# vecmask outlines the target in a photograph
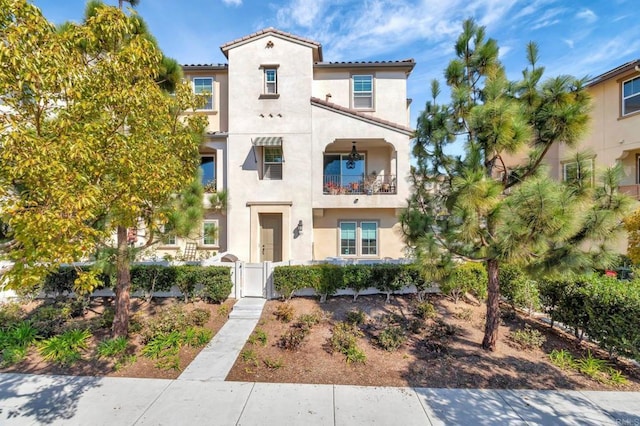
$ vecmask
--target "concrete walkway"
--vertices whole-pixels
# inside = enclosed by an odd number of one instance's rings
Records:
[[[245,344],[248,338],[257,324],[267,300],[259,298],[244,298],[236,302],[228,320],[208,344],[182,373],[177,380],[224,381]]]
[[[402,388],[329,385],[224,382],[224,380],[245,342],[257,323],[265,301],[261,299],[241,299],[235,306],[227,323],[184,371],[177,380],[0,374],[0,425],[29,425],[52,424],[77,425],[293,425],[388,425],[393,426],[428,425],[640,425],[640,392],[603,392]]]
[[[48,376],[11,374],[0,374],[0,425],[64,424],[69,425],[298,425],[391,425],[599,425],[640,425],[640,393],[555,391],[431,389],[292,384],[278,384],[180,380]]]

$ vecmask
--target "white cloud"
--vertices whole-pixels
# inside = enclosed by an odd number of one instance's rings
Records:
[[[232,6],[239,6],[242,4],[242,0],[222,0],[225,5]]]
[[[598,17],[597,16],[592,10],[588,9],[584,9],[579,12],[576,15],[577,18],[582,19],[589,23],[593,23],[593,22],[597,21]]]
[[[574,47],[574,40],[568,39],[563,39],[563,42],[571,49],[575,48]]]

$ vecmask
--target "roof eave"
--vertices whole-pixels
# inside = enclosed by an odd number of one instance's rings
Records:
[[[640,72],[640,59],[636,59],[606,72],[590,80],[586,85],[588,87],[594,86],[603,82],[635,70],[636,72]]]

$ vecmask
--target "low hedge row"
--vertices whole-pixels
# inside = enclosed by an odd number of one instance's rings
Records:
[[[574,329],[576,337],[581,338],[585,334],[611,354],[616,353],[640,359],[640,280],[622,281],[610,277],[593,275],[569,275],[561,277],[543,279],[539,281],[540,298],[552,320],[560,322]]]
[[[410,285],[415,285],[420,292],[429,286],[421,276],[417,268],[413,265],[380,264],[372,265],[354,265],[340,266],[328,264],[283,266],[274,268],[273,277],[274,288],[283,298],[290,299],[296,291],[306,288],[313,288],[320,297],[322,303],[327,297],[334,294],[340,289],[352,289],[354,293],[354,301],[360,292],[368,288],[373,287],[386,294],[388,300],[392,293]]]
[[[143,291],[149,298],[155,291],[168,291],[174,286],[178,287],[187,300],[194,297],[199,296],[208,301],[219,302],[226,300],[232,289],[231,273],[230,268],[218,266],[203,267],[199,266],[172,266],[150,265],[133,265],[131,269],[131,291]],[[77,277],[77,268],[71,267],[61,267],[58,271],[47,276],[41,288],[37,290],[51,296],[55,296],[72,292],[74,287],[74,282]],[[96,289],[115,288],[115,275],[101,273],[98,278],[102,284]],[[84,269],[89,267],[80,267]]]

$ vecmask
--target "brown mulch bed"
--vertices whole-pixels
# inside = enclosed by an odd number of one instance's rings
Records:
[[[385,304],[385,296],[360,296],[355,303],[351,297],[333,297],[322,305],[315,299],[298,297],[288,302],[268,301],[257,328],[267,334],[266,345],[247,343],[226,380],[268,382],[450,388],[520,388],[533,389],[640,390],[640,370],[630,363],[607,360],[611,366],[622,371],[628,379],[627,385],[615,385],[594,380],[575,370],[561,370],[550,362],[549,355],[553,349],[567,349],[577,358],[587,355],[587,350],[606,360],[606,354],[586,342],[578,343],[573,337],[525,315],[514,315],[506,306],[500,330],[500,338],[496,351],[488,352],[481,348],[486,307],[461,301],[457,304],[439,295],[430,299],[437,311],[437,318],[419,321],[413,312],[417,301],[414,296],[394,296],[389,304]],[[348,311],[361,309],[366,315],[366,322],[359,327],[363,334],[358,340],[358,345],[366,355],[366,363],[347,363],[342,353],[330,353],[328,341],[336,322],[345,320]],[[296,321],[286,323],[276,319],[274,313],[284,302],[293,306],[295,319],[302,314],[315,313],[324,320],[313,326],[297,351],[283,350],[278,345],[281,336],[289,331]],[[387,351],[376,345],[376,337],[390,319],[406,327],[407,340],[397,351]],[[546,342],[539,348],[523,349],[509,338],[510,332],[526,327],[542,332]],[[447,335],[446,330],[453,330],[454,335]]]
[[[95,354],[97,343],[110,337],[110,330],[102,328],[93,332],[88,349],[83,354],[82,359],[71,365],[65,366],[45,362],[34,347],[31,347],[26,358],[19,363],[0,369],[0,372],[89,376],[101,376],[174,379],[178,377],[183,369],[191,362],[202,349],[186,346],[181,347],[179,353],[179,362],[180,370],[165,370],[155,367],[155,361],[142,356],[139,352],[142,346],[140,342],[140,336],[132,333],[129,342],[128,353],[136,354],[135,360],[117,369],[113,360],[98,358]],[[209,321],[202,326],[213,331],[214,336],[227,321],[227,315],[223,312],[231,310],[235,300],[230,298],[222,304],[211,304],[200,301],[185,303],[175,298],[154,298],[150,303],[142,299],[132,299],[131,310],[132,315],[141,320],[152,318],[159,310],[168,308],[172,306],[181,305],[188,311],[198,308],[210,311],[211,315]],[[104,312],[105,308],[113,305],[113,298],[96,298],[91,300],[89,308],[84,316],[71,320],[82,328]],[[28,313],[44,302],[38,301],[23,306]]]

